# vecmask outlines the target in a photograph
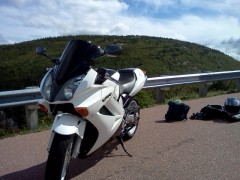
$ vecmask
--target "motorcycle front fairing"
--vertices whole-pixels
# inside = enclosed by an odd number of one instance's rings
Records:
[[[121,124],[123,117],[124,111],[122,102],[119,98],[120,94],[119,93],[119,86],[117,83],[110,80],[106,80],[103,84],[96,84],[94,83],[97,76],[97,71],[90,69],[86,76],[78,87],[71,101],[76,109],[82,107],[87,108],[89,114],[83,118],[88,121],[95,126],[98,131],[98,137],[95,143],[92,148],[88,154],[90,154],[96,150],[110,139],[115,133]],[[119,79],[119,74],[117,72],[112,76]]]
[[[52,128],[53,134],[58,133],[63,135],[76,134],[82,141],[84,138],[86,123],[89,122],[95,127],[98,132],[97,139],[87,153],[90,154],[109,140],[119,127],[122,121],[124,111],[121,100],[119,98],[119,85],[115,82],[107,80],[102,84],[94,84],[98,75],[96,71],[90,68],[89,61],[91,61],[93,55],[96,56],[100,55],[100,51],[97,47],[83,41],[70,41],[63,53],[60,59],[60,64],[56,66],[46,75],[41,84],[41,91],[45,99],[42,102],[42,104],[49,104],[44,107],[47,107],[49,112],[56,116]],[[78,114],[76,110],[80,108],[87,108],[88,114],[84,117]],[[119,74],[116,72],[112,77],[119,78]],[[48,149],[50,149],[52,138],[51,136]],[[43,91],[48,92],[49,96],[46,95]]]
[[[77,113],[68,113],[60,111],[58,113],[55,117],[54,123],[52,129],[54,132],[65,135],[76,134],[82,139],[85,137],[83,136],[85,129],[80,126],[82,125],[87,126],[83,123],[89,122],[96,128],[98,132],[98,136],[94,144],[88,154],[90,154],[96,150],[110,139],[115,133],[121,124],[123,117],[124,111],[121,99],[119,99],[119,86],[110,80],[106,80],[102,85],[98,85],[94,84],[94,80],[97,74],[92,68],[89,71],[76,90],[72,99],[68,101],[58,101],[50,103],[50,106],[55,106],[55,108],[62,105],[69,104],[73,105],[74,109],[82,108],[86,108],[88,111],[88,116],[82,117],[79,115],[74,115]]]

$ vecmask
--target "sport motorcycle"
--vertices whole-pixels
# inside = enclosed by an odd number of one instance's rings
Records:
[[[92,65],[103,56],[109,56],[114,57],[122,54],[122,48],[118,45],[112,45],[100,47],[89,42],[80,40],[71,40],[65,48],[60,58],[53,58],[48,55],[45,47],[41,46],[37,47],[36,53],[50,58],[53,63],[53,67],[49,68],[40,85],[40,90],[43,98],[38,102],[40,109],[52,115],[54,119],[51,129],[51,134],[48,145],[48,157],[45,172],[45,179],[65,179],[67,174],[70,161],[73,157],[82,159],[91,155],[113,139],[118,139],[124,150],[130,157],[131,155],[125,149],[123,142],[132,138],[136,132],[138,127],[140,116],[140,108],[138,102],[134,97],[143,87],[147,78],[144,72],[138,68],[128,68],[116,70],[99,67],[94,69]]]

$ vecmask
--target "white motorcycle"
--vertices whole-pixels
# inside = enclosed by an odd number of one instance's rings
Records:
[[[43,98],[39,103],[40,109],[54,116],[54,121],[51,130],[52,131],[48,146],[49,153],[46,165],[45,174],[45,179],[65,179],[71,158],[84,158],[90,155],[112,139],[117,137],[126,153],[131,156],[124,147],[123,140],[127,140],[133,137],[136,132],[139,123],[140,115],[140,107],[134,97],[143,87],[147,78],[144,72],[137,68],[133,68],[121,69],[117,71],[110,69],[101,68],[93,69],[91,66],[98,57],[105,56],[116,56],[121,54],[122,48],[117,45],[112,45],[101,48],[88,42],[79,40],[70,41],[59,59],[53,59],[47,55],[46,48],[40,47],[36,48],[36,53],[48,57],[54,62],[54,66],[48,70],[41,83],[40,88]]]

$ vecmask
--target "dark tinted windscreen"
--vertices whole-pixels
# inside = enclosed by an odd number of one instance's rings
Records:
[[[89,70],[89,59],[90,61],[92,55],[96,54],[99,51],[97,47],[85,41],[77,40],[73,40],[69,42],[62,55],[60,61],[61,62],[57,71],[55,78],[56,82],[60,85],[64,84],[66,81],[74,77],[79,75],[84,74]]]

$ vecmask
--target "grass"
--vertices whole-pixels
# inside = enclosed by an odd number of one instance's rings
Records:
[[[0,139],[1,139],[18,135],[22,135],[24,134],[40,132],[46,130],[50,129],[53,122],[53,118],[51,115],[47,115],[46,113],[39,111],[39,125],[37,129],[32,130],[27,128],[25,124],[22,128],[5,129],[7,128],[0,128]],[[141,102],[142,104],[141,108],[152,107],[157,105],[153,100],[149,100],[147,97],[147,93],[143,91],[143,92],[138,95],[138,98],[144,99],[145,100]],[[160,103],[162,104],[166,104],[169,99],[179,99],[184,100],[199,99],[199,97],[198,93],[190,93],[187,95],[179,96],[177,95],[170,98],[166,98],[165,103]],[[217,90],[219,91],[208,91],[207,96],[208,97],[210,97],[225,94],[235,93],[238,91],[221,90]],[[144,102],[148,101],[149,104],[143,103]]]
[[[0,128],[0,139],[6,138],[8,137],[12,137],[18,135],[22,135],[30,133],[34,133],[39,132],[50,129],[51,126],[53,121],[53,117],[50,115],[48,115],[40,111],[39,112],[39,126],[35,129],[30,129],[26,127],[26,125],[20,128]]]

